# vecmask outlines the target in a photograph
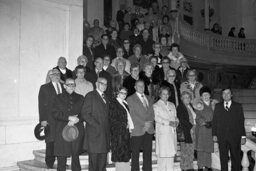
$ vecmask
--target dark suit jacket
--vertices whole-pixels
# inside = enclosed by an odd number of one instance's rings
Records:
[[[55,98],[57,95],[54,87],[52,83],[52,81],[41,86],[39,92],[38,98],[39,112],[39,121],[47,121],[49,125],[50,130],[49,133],[46,138],[45,141],[48,142],[54,141],[55,133],[55,121],[53,117],[52,116],[53,103]],[[62,89],[63,91],[63,88]]]
[[[187,81],[187,79],[186,75],[188,71],[188,68],[186,68],[183,72],[182,74],[179,68],[181,67],[179,67],[176,71],[176,78],[178,85],[181,85],[182,82]]]
[[[213,136],[217,136],[219,142],[220,141],[227,139],[240,142],[241,138],[241,136],[246,136],[245,132],[244,121],[244,115],[242,105],[236,102],[232,101],[231,105],[229,110],[227,112],[224,108],[224,102],[219,102],[221,103],[216,104],[214,112],[212,126],[212,130]]]
[[[82,117],[86,124],[84,142],[83,146],[85,150],[86,150],[90,153],[107,153],[109,150],[109,140],[110,136],[109,125],[109,101],[106,97],[106,105],[97,90],[96,90],[89,92],[85,97],[84,103],[82,109]]]
[[[111,75],[107,72],[103,70],[99,73],[99,77],[102,77],[106,79],[107,81],[107,87],[106,92],[105,92],[109,99],[111,99],[113,91],[112,88],[112,79]],[[86,79],[87,80],[91,82],[93,85],[95,90],[96,88],[96,84],[95,84],[97,81],[97,75],[95,69],[92,70],[85,75]]]
[[[175,91],[174,86],[165,80],[164,80],[161,85],[160,87],[164,86],[169,88],[170,90],[170,95],[168,99],[168,101],[169,101],[175,104],[176,108],[177,106],[177,104],[175,96]],[[179,85],[178,87],[176,83],[174,83],[176,87],[176,93],[178,94],[176,94],[178,98],[178,102],[179,104],[181,103],[180,96]]]
[[[135,85],[136,80],[130,75],[131,76],[129,76],[124,79],[123,85],[126,89],[127,87],[128,92],[127,93],[127,97],[135,93],[136,91],[134,87]]]
[[[115,49],[112,45],[108,44],[106,48],[106,50],[103,45],[104,44],[102,44],[98,45],[95,49],[95,57],[102,57],[102,59],[105,55],[109,55],[110,57],[110,61],[111,59],[110,63],[116,56],[116,52]]]
[[[81,110],[83,103],[84,97],[74,92],[70,95],[64,90],[62,94],[57,95],[54,102],[52,114],[55,120],[55,133],[54,150],[54,154],[57,156],[70,156],[73,154],[77,154],[81,153],[82,149],[82,144],[84,133],[84,128],[83,123],[81,119]],[[71,142],[68,142],[63,139],[62,132],[64,128],[68,123],[69,122],[68,118],[69,116],[73,116],[77,114],[79,119],[80,117],[80,120],[76,125],[79,131],[79,135],[77,139],[72,142],[73,146],[72,148]]]
[[[134,94],[127,98],[128,105],[130,110],[130,114],[133,122],[134,124],[134,128],[132,131],[131,135],[134,136],[141,136],[145,134],[144,127],[144,125],[146,121],[154,121],[153,101],[152,99],[147,96],[146,96],[148,103],[148,108],[146,109],[140,99],[135,92]],[[154,130],[153,125],[148,131],[149,134],[153,134],[154,132]]]
[[[90,50],[87,46],[84,46],[83,50],[83,54],[87,57],[88,61],[87,65],[90,69],[91,71],[94,67],[94,63],[93,65],[94,61],[94,58],[95,50],[92,46],[91,51]]]
[[[190,132],[193,126],[190,122],[189,120],[189,116],[186,106],[182,103],[181,102],[177,108],[177,116],[179,120],[179,122],[183,131],[185,139],[185,142],[188,143],[192,143],[192,139],[191,134]]]
[[[60,72],[61,76],[61,80],[65,82],[66,79],[69,78],[73,78],[73,74],[72,71],[67,68],[66,69],[66,73],[64,74],[62,74],[58,66],[57,66],[53,69],[58,69]]]

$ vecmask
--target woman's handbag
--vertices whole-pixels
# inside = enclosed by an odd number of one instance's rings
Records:
[[[176,129],[177,135],[177,141],[180,142],[184,142],[185,140],[185,138],[183,130],[180,124],[179,124]]]

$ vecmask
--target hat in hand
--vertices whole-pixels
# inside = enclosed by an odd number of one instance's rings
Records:
[[[45,127],[41,126],[41,123],[38,123],[35,128],[34,130],[34,134],[37,139],[40,140],[45,140],[45,139],[48,134],[49,130],[49,126],[48,125]]]
[[[71,142],[77,139],[79,134],[79,130],[78,129],[75,125],[71,126],[67,125],[63,128],[62,135],[64,140],[68,142]]]

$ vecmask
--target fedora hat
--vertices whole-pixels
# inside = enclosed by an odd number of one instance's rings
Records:
[[[71,142],[77,139],[79,134],[79,130],[78,129],[75,125],[71,126],[67,125],[63,128],[62,135],[64,140],[68,142]]]
[[[41,123],[38,123],[35,128],[34,130],[34,134],[37,139],[40,140],[45,140],[45,139],[48,134],[49,130],[49,126],[48,125],[45,127],[41,126]]]

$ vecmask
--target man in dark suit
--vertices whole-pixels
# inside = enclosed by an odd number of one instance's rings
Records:
[[[81,171],[81,167],[79,157],[79,155],[82,151],[82,143],[84,135],[84,128],[83,123],[81,119],[81,114],[80,112],[83,104],[83,100],[84,100],[83,96],[78,94],[74,92],[76,84],[74,79],[68,78],[65,82],[64,86],[65,90],[62,94],[57,95],[54,102],[53,107],[52,115],[55,120],[55,130],[54,153],[57,157],[58,164],[57,167],[57,171],[65,171],[66,167],[67,157],[71,156],[72,158],[71,167],[72,171]],[[79,133],[77,139],[71,142],[66,141],[63,137],[62,133],[64,128],[67,125],[71,126],[75,125],[78,129]]]
[[[67,78],[72,78],[73,76],[73,74],[71,70],[66,67],[67,66],[67,62],[65,57],[59,57],[57,65],[54,69],[55,69],[55,68],[59,70],[61,75],[60,76],[61,80],[60,80],[63,84]]]
[[[95,68],[89,72],[85,75],[86,80],[90,81],[93,85],[95,89],[96,87],[96,82],[99,77],[101,77],[106,78],[108,86],[107,84],[106,94],[109,98],[109,100],[112,96],[112,78],[110,74],[103,69],[103,59],[101,57],[97,57],[99,58],[96,58],[94,64],[95,64]]]
[[[53,168],[53,165],[55,161],[54,148],[55,127],[55,122],[53,118],[51,113],[53,108],[53,104],[54,100],[57,95],[62,93],[62,86],[60,83],[60,74],[59,70],[55,69],[53,69],[49,71],[49,77],[51,82],[45,84],[40,87],[39,96],[38,94],[39,108],[39,118],[41,125],[45,127],[47,126],[49,129],[48,133],[45,139],[46,145],[46,152],[45,161],[48,168]]]
[[[107,153],[109,150],[109,140],[110,136],[109,125],[109,100],[105,97],[104,93],[106,90],[108,84],[106,79],[102,77],[98,77],[96,84],[96,90],[89,92],[85,97],[84,103],[82,109],[82,118],[86,123],[84,143],[84,148],[89,154],[89,171],[106,171]]]
[[[91,71],[94,67],[94,65],[93,64],[95,51],[92,45],[93,45],[94,38],[92,37],[94,36],[89,35],[86,40],[86,43],[83,49],[83,54],[87,57],[88,61],[87,65],[90,69]]]
[[[102,59],[105,55],[109,55],[111,60],[110,62],[112,62],[112,61],[116,56],[116,52],[114,46],[110,45],[109,42],[109,38],[107,34],[103,34],[101,37],[101,39],[102,43],[96,47],[95,48],[95,56],[98,57],[102,57]]]
[[[136,92],[127,99],[131,117],[134,124],[134,128],[131,133],[131,143],[132,157],[132,161],[131,170],[134,171],[138,171],[140,170],[139,165],[139,155],[141,148],[143,151],[143,170],[148,171],[152,171],[152,140],[154,132],[153,122],[154,120],[153,104],[153,100],[144,94],[145,85],[143,81],[141,80],[137,80],[135,84],[135,88]]]
[[[213,118],[212,128],[213,140],[218,141],[220,154],[221,170],[224,171],[228,171],[228,155],[230,150],[231,158],[231,171],[239,171],[241,164],[241,158],[240,154],[241,150],[241,145],[246,144],[246,137],[244,125],[244,117],[242,105],[236,102],[231,99],[232,93],[230,88],[222,89],[222,97],[224,101],[220,103],[218,103],[215,107]]]

